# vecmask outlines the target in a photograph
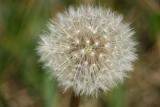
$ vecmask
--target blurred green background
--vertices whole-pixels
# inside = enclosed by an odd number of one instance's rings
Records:
[[[136,32],[135,37],[139,43],[138,48],[139,59],[136,63],[134,72],[130,76],[125,82],[124,84],[119,84],[119,86],[115,88],[107,94],[95,100],[85,100],[81,102],[81,107],[160,107],[160,1],[158,0],[0,0],[0,107],[69,107],[70,96],[70,92],[65,93],[61,93],[61,89],[57,87],[56,81],[50,79],[48,75],[43,68],[41,63],[38,62],[39,57],[36,53],[35,49],[40,35],[46,27],[47,22],[56,15],[57,12],[61,12],[71,5],[77,6],[81,4],[85,4],[102,5],[106,7],[109,7],[118,12],[124,15],[126,21],[131,22],[131,26],[135,29]]]

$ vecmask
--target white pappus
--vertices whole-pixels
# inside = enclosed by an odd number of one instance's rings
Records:
[[[48,27],[49,31],[45,34],[41,36],[41,39],[37,48],[40,59],[46,66],[50,68],[49,73],[56,78],[60,86],[66,90],[70,88],[78,95],[97,96],[99,92],[106,92],[115,86],[120,82],[123,82],[124,78],[128,75],[128,72],[132,71],[133,66],[133,62],[137,59],[136,50],[136,43],[133,38],[134,31],[131,28],[127,23],[123,21],[123,17],[117,13],[113,12],[109,9],[101,8],[103,7],[85,6],[81,6],[77,8],[71,7],[66,11],[57,15],[54,20],[50,22]]]

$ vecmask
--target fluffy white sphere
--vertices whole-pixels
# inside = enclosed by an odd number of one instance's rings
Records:
[[[48,26],[49,32],[41,36],[41,40],[38,47],[38,54],[40,55],[40,59],[46,66],[50,68],[50,74],[58,80],[60,86],[61,86],[66,90],[72,88],[77,95],[89,95],[93,96],[98,95],[99,92],[105,92],[114,87],[118,82],[122,82],[125,76],[127,76],[128,72],[132,70],[133,63],[136,59],[135,48],[136,43],[132,37],[135,31],[131,30],[128,23],[123,22],[123,17],[122,16],[107,9],[101,7],[85,6],[81,6],[77,8],[70,7],[69,10],[59,14],[57,16]]]

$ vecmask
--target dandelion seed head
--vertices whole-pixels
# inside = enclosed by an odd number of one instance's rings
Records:
[[[48,28],[49,32],[46,34],[41,36],[41,40],[38,47],[38,54],[40,55],[40,59],[46,66],[50,68],[50,72],[58,81],[60,86],[64,87],[64,89],[72,88],[77,95],[81,95],[96,96],[101,92],[105,92],[112,88],[118,84],[118,82],[123,82],[124,79],[133,68],[133,63],[137,58],[136,51],[135,47],[136,43],[131,36],[135,33],[134,32],[127,23],[124,22],[122,16],[116,13],[111,11],[111,10],[100,7],[86,6],[80,6],[79,8],[75,8],[71,7],[66,12],[58,14],[55,20],[51,21]]]

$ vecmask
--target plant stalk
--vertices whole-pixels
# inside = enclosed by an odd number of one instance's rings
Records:
[[[75,95],[74,91],[71,96],[70,105],[70,107],[79,107],[80,101],[80,96]]]

